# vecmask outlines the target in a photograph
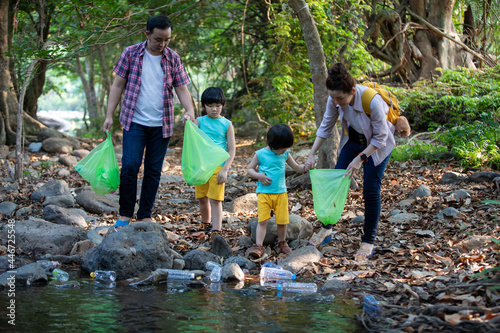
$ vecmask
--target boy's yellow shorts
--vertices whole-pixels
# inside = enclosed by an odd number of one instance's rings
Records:
[[[284,193],[275,194],[267,193],[258,193],[258,222],[263,222],[271,217],[270,211],[273,210],[275,214],[276,218],[276,224],[284,225],[289,223],[288,202],[288,196],[286,192]]]
[[[224,201],[225,183],[218,185],[217,178],[218,173],[222,170],[222,166],[219,166],[211,177],[208,182],[202,185],[195,185],[195,198],[197,199],[207,197],[213,200],[220,201]]]

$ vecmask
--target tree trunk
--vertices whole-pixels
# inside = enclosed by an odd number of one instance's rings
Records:
[[[314,98],[315,120],[318,128],[321,123],[325,112],[328,95],[326,85],[327,71],[322,43],[314,21],[305,0],[289,0],[290,7],[294,10],[298,17],[301,25],[308,52],[312,80],[314,92]],[[324,143],[319,151],[318,168],[334,168],[337,157],[337,153],[339,141],[339,133],[334,129],[330,138]]]
[[[12,130],[9,121],[10,116],[16,114],[18,103],[11,79],[10,66],[11,59],[4,54],[9,51],[8,44],[9,46],[9,27],[13,23],[9,21],[9,1],[0,1],[0,109],[2,120],[0,130],[0,144],[15,144],[15,134]]]
[[[37,103],[39,98],[43,93],[44,86],[46,80],[47,62],[41,59],[38,64],[36,72],[27,89],[24,101],[24,111],[33,118],[37,119]],[[40,49],[44,44],[48,37],[52,15],[53,14],[54,6],[45,2],[40,2],[38,8],[36,9],[40,18],[35,26],[42,27],[38,30],[38,34]],[[27,7],[23,10],[29,10]],[[41,7],[43,3],[45,6]]]
[[[83,70],[82,65],[78,56],[76,58],[76,63],[73,67],[75,71],[79,76],[82,82],[83,88],[85,95],[87,103],[87,107],[89,119],[96,120],[103,117],[98,111],[98,104],[95,91],[94,78],[94,68],[93,64],[94,58],[92,53],[85,58],[85,71]],[[97,124],[97,122],[93,121],[92,124]],[[90,57],[90,59],[87,58]]]
[[[401,1],[399,7],[392,9],[385,9],[371,15],[368,21],[368,28],[364,37],[369,53],[393,67],[381,75],[398,75],[403,82],[413,82],[419,79],[428,78],[432,75],[438,73],[437,68],[454,69],[458,66],[470,68],[475,68],[472,59],[472,55],[464,49],[464,45],[460,45],[461,40],[455,29],[453,21],[453,8],[456,0],[428,1],[424,0]],[[406,17],[410,14],[411,21],[407,22]],[[437,29],[429,29],[430,26]]]

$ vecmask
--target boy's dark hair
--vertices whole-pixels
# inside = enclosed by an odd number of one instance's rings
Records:
[[[147,31],[151,33],[153,33],[154,28],[159,28],[157,29],[164,30],[170,28],[173,30],[173,24],[167,16],[161,15],[156,15],[158,16],[153,16],[148,19],[147,24]]]
[[[220,104],[225,107],[226,99],[223,90],[219,87],[210,87],[206,89],[205,89],[201,97],[201,103],[204,108],[206,105],[215,104]]]
[[[326,82],[326,86],[328,90],[333,91],[341,91],[345,93],[351,93],[352,89],[356,84],[356,80],[350,74],[344,64],[340,63],[335,63],[328,71],[328,76]]]
[[[289,126],[285,124],[276,124],[269,129],[267,133],[267,144],[272,150],[276,150],[284,148],[289,148],[293,146],[294,140],[293,132]]]

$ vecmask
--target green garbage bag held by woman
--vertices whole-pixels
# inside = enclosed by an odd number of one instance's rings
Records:
[[[314,169],[309,171],[311,180],[314,208],[318,220],[325,224],[334,224],[338,222],[343,212],[345,205],[350,185],[350,181],[349,177],[343,177],[347,170],[339,169]]]
[[[189,119],[185,124],[181,166],[181,170],[185,180],[188,185],[201,185],[206,183],[214,173],[218,166],[224,162],[230,157],[229,153],[220,147],[205,133],[201,130]]]
[[[110,133],[107,130],[107,138],[74,166],[76,170],[83,178],[89,182],[94,192],[101,196],[116,191],[120,183],[120,177],[119,168]]]

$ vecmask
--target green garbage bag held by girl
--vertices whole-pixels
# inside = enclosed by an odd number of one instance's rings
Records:
[[[192,121],[188,120],[185,125],[181,165],[181,170],[185,180],[188,185],[201,185],[206,183],[214,173],[218,166],[224,162],[230,157],[229,153],[220,147],[205,133],[196,126]]]
[[[343,212],[345,205],[350,185],[350,181],[349,177],[343,177],[347,170],[339,169],[314,169],[309,171],[311,180],[314,208],[318,220],[325,224],[334,224],[338,222]]]
[[[76,170],[83,178],[89,182],[94,192],[101,196],[116,191],[120,183],[120,176],[118,164],[110,133],[107,130],[107,139],[102,142],[74,166]]]

